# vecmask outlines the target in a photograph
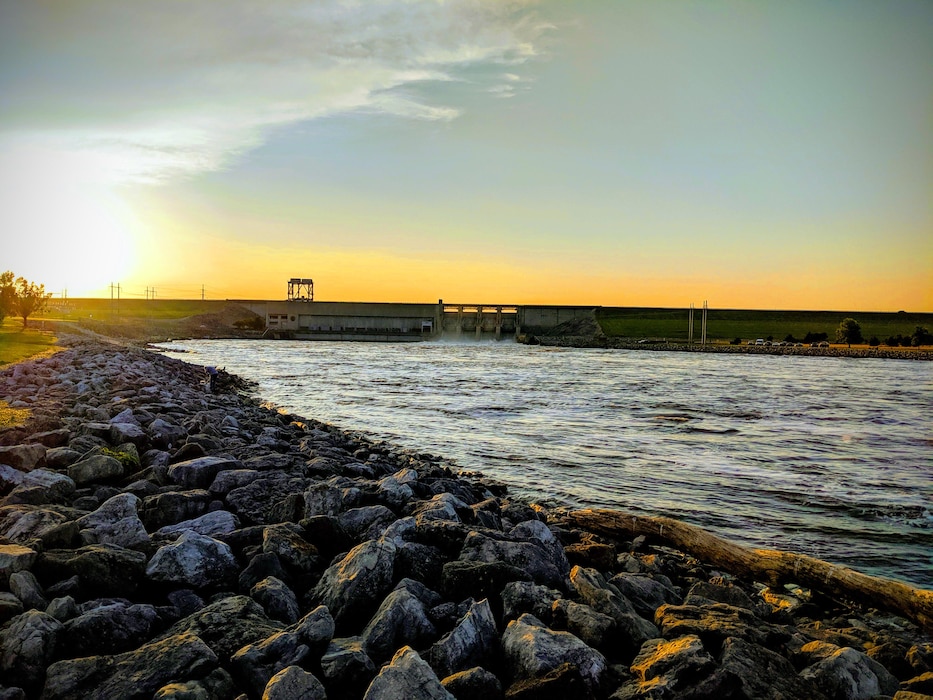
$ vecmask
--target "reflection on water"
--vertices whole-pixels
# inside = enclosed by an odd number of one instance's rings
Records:
[[[509,483],[512,489],[546,503],[603,507],[678,517],[751,545],[801,552],[933,588],[933,464],[930,459],[932,394],[930,364],[906,361],[561,349],[494,343],[460,344],[383,344],[268,341],[186,341],[173,346],[191,351],[179,356],[186,361],[218,365],[256,381],[263,397],[291,411],[448,458],[461,468],[480,471]]]

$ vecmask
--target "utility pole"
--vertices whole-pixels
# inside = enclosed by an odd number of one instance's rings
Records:
[[[694,305],[695,304],[691,303],[689,308],[688,319],[688,343],[692,345],[693,343],[694,319]]]
[[[205,299],[205,288],[204,284],[202,284],[201,293],[201,300],[204,301]]]
[[[707,339],[707,320],[708,302],[704,300],[703,304],[702,317],[702,345],[705,346]]]

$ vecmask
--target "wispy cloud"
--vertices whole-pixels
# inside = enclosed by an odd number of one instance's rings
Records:
[[[222,168],[263,142],[271,128],[330,115],[362,110],[424,120],[451,120],[460,114],[455,107],[416,97],[402,88],[415,83],[455,80],[458,69],[479,64],[500,65],[511,72],[495,82],[519,82],[516,67],[541,54],[540,43],[550,28],[536,18],[533,0],[371,0],[363,1],[216,0],[113,0],[28,2],[0,1],[0,159],[25,159],[30,147],[94,159],[99,177],[119,181],[157,182]]]

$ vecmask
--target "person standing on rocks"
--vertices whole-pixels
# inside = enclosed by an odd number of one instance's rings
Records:
[[[217,381],[218,371],[216,367],[212,366],[206,366],[205,369],[209,377],[209,392],[214,393]]]

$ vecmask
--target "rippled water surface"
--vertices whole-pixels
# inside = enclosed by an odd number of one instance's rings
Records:
[[[929,363],[891,360],[541,348],[504,343],[453,344],[439,343],[389,344],[227,340],[178,342],[163,347],[188,350],[180,358],[200,364],[214,364],[258,382],[261,396],[293,412],[444,457],[462,469],[477,470],[509,483],[511,490],[547,503],[611,508],[680,518],[747,544],[807,553],[862,570],[933,588],[933,368]]]

